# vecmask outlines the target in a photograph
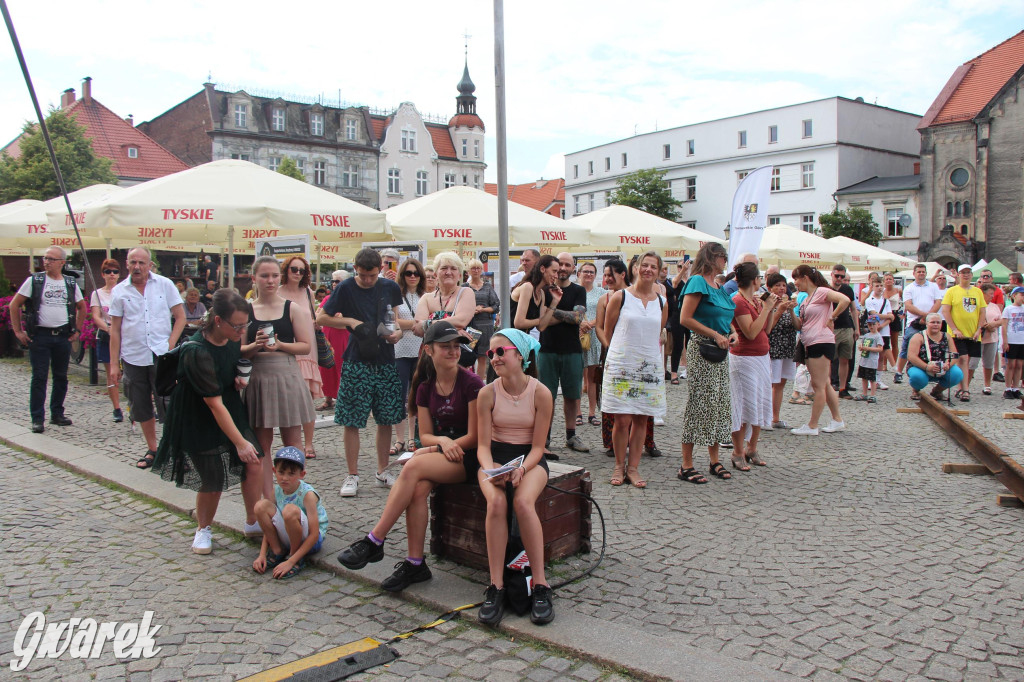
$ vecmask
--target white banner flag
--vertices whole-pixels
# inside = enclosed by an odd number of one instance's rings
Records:
[[[773,166],[764,166],[749,173],[739,184],[733,199],[729,245],[729,268],[733,266],[739,256],[745,253],[758,253],[768,218],[768,207],[771,190],[771,182]]]

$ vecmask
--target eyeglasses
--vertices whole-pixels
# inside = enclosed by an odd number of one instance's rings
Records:
[[[230,327],[237,333],[242,333],[248,325],[249,322],[238,325],[234,325],[227,323],[229,327]]]
[[[62,262],[66,260],[67,259],[59,258],[54,258],[46,256],[45,256],[41,258],[45,262]]]
[[[298,268],[293,266],[289,266],[289,271],[294,274],[305,275],[307,270],[303,268]]]
[[[489,349],[486,353],[488,359],[493,359],[496,354],[499,357],[503,357],[508,350],[517,350],[516,346],[512,345],[506,346],[499,347],[495,349]]]
[[[104,275],[118,275],[120,271],[118,270],[106,269],[102,271]]]
[[[408,277],[418,277],[420,276],[418,272],[414,270],[409,270],[411,271],[407,271],[403,272],[403,276]]]

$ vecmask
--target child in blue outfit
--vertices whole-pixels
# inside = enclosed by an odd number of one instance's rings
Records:
[[[305,457],[302,451],[292,445],[279,449],[273,458],[274,472],[277,483],[274,488],[276,500],[261,499],[255,506],[256,519],[263,531],[264,537],[258,558],[253,563],[253,569],[261,574],[270,569],[274,578],[289,579],[301,572],[305,565],[305,557],[321,550],[328,524],[328,517],[319,495],[314,488],[302,480],[305,475]]]

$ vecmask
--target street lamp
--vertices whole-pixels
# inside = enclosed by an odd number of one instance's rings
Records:
[[[725,240],[729,240],[731,228],[731,223],[727,223],[726,227],[724,229],[724,236]]]
[[[1020,272],[1024,271],[1024,240],[1019,239],[1014,242],[1014,249],[1016,253],[1017,265],[1016,270]]]

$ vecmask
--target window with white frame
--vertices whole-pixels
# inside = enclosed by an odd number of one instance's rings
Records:
[[[604,170],[606,171],[610,171],[611,165],[610,157],[605,157],[604,160]]]
[[[696,229],[697,227],[697,222],[695,221],[687,221],[682,223],[683,226],[692,229]]]
[[[773,167],[771,175],[771,185],[770,187],[771,191],[779,191],[781,188],[781,168],[777,167]]]
[[[671,159],[671,144],[663,144],[663,160],[667,160]]]
[[[595,196],[593,192],[588,195],[588,203],[587,201],[588,208],[588,212],[593,212],[595,209]]]
[[[341,183],[343,188],[358,188],[358,182],[359,170],[357,164],[345,164],[342,169]]]
[[[345,131],[346,139],[351,141],[356,139],[357,135],[357,124],[356,120],[352,119],[347,119],[345,125]]]
[[[697,197],[697,177],[684,178],[685,194],[684,201],[696,201]]]
[[[401,151],[406,152],[413,153],[417,151],[416,146],[416,131],[412,130],[401,130]]]
[[[594,173],[594,162],[589,160],[588,165],[588,175],[593,175]]]
[[[768,223],[768,225],[777,225],[781,224],[781,218],[777,216],[769,216]]]
[[[578,164],[574,164],[573,167],[573,178],[576,179],[579,177],[579,168]]]
[[[627,153],[622,153],[621,156],[621,165],[623,168],[627,167],[628,163],[628,158]]]
[[[387,190],[388,194],[397,195],[401,194],[401,176],[400,169],[392,168],[388,170],[388,183]]]
[[[268,168],[273,172],[277,172],[280,166],[282,161],[282,157],[278,156],[270,156],[268,162]]]
[[[326,184],[326,161],[314,161],[313,180],[315,185],[322,186]]]
[[[801,217],[801,229],[806,232],[810,233],[814,233],[815,229],[814,214],[802,214]]]
[[[463,174],[462,177],[462,185],[464,186],[468,186],[468,174]]]
[[[474,174],[473,177],[474,183],[474,187],[478,189],[480,188],[480,178],[479,174]]]
[[[250,161],[250,154],[243,154],[233,153],[231,155],[231,159],[235,160]]]
[[[443,180],[445,189],[455,186],[457,181],[456,174],[452,173],[445,173]]]
[[[606,207],[612,205],[611,199],[612,191],[610,190],[605,190],[603,198],[604,198],[604,206]]]
[[[747,176],[750,172],[747,170],[737,171],[737,182],[738,184],[742,182]]]
[[[136,159],[139,155],[139,151],[138,147],[133,146],[129,146],[127,149],[127,154],[128,158],[132,159]]]
[[[423,196],[429,193],[428,184],[428,172],[424,170],[420,170],[416,172],[416,196]]]
[[[324,136],[324,114],[322,113],[311,112],[310,117],[310,134],[316,136]]]
[[[304,158],[295,158],[295,162],[298,169],[301,173],[305,174],[305,162]]]
[[[802,177],[801,184],[802,188],[814,188],[814,164],[812,163],[801,164],[801,171]]]
[[[747,131],[743,130],[738,132],[738,148],[747,148]]]
[[[474,145],[474,158],[479,158],[480,156],[480,141],[478,140],[474,140],[473,147]]]
[[[468,139],[464,138],[461,140],[462,154],[464,158],[468,157]]]
[[[768,140],[769,144],[778,143],[778,125],[773,125],[769,126],[768,133]]]
[[[247,104],[236,104],[234,108],[234,119],[235,127],[240,128],[245,128],[247,124]]]
[[[575,194],[573,198],[574,206],[574,215],[580,215],[580,196]]]
[[[813,133],[813,123],[811,119],[807,119],[802,121],[802,138],[811,138]]]
[[[272,129],[275,131],[285,131],[285,110],[282,108],[274,108],[272,112]]]
[[[687,142],[687,156],[693,156],[695,153],[695,140],[689,139]]]
[[[904,229],[900,222],[900,216],[905,212],[905,207],[899,207],[895,208],[886,208],[886,223],[887,229],[886,236],[892,238],[904,236]]]

